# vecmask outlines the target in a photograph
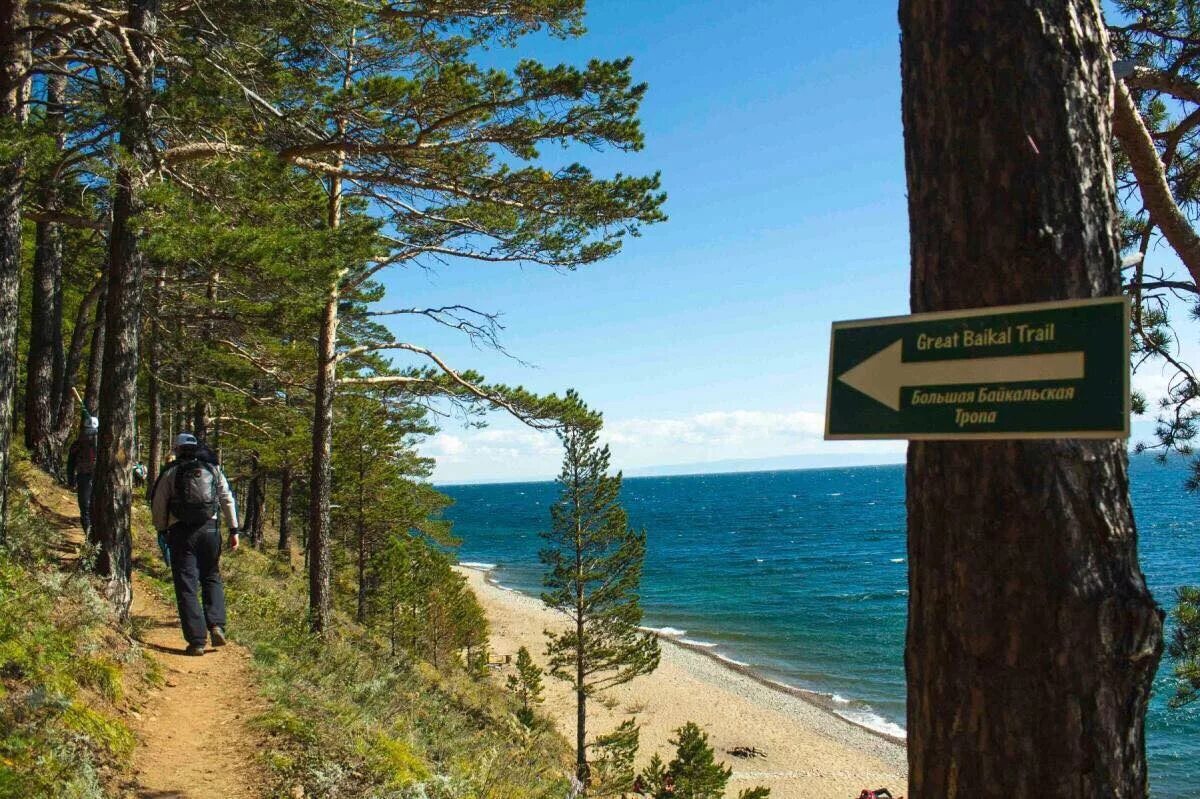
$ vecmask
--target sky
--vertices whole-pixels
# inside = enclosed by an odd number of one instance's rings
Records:
[[[504,354],[475,348],[460,335],[415,318],[391,325],[398,336],[438,351],[450,364],[542,393],[575,388],[590,406],[603,412],[614,468],[640,474],[686,463],[693,472],[728,470],[731,462],[772,458],[772,466],[901,462],[905,442],[823,442],[822,437],[831,322],[908,313],[909,260],[900,102],[899,37],[895,0],[850,3],[704,0],[591,0],[583,37],[567,41],[529,37],[514,51],[488,54],[500,65],[528,56],[550,63],[633,56],[635,79],[650,84],[641,115],[647,146],[639,153],[546,152],[546,159],[582,160],[599,174],[661,172],[669,222],[647,228],[616,257],[568,274],[537,266],[459,263],[387,274],[387,307],[465,305],[502,314]],[[437,460],[434,482],[451,483],[554,478],[562,454],[556,438],[493,413],[484,429],[470,429],[449,418],[421,450]],[[1156,392],[1165,378],[1153,367],[1134,380]],[[1149,436],[1150,421],[1134,421],[1135,438]]]

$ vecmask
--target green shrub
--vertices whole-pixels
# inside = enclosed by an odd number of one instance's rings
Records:
[[[335,795],[344,799],[398,799],[402,797],[486,797],[498,799],[531,799],[564,795],[570,754],[564,741],[548,728],[531,731],[514,723],[515,702],[500,687],[474,679],[461,664],[449,658],[437,667],[400,653],[393,658],[388,641],[340,615],[328,641],[319,643],[306,631],[306,590],[302,576],[280,569],[272,557],[249,549],[222,560],[222,570],[226,580],[231,634],[252,651],[259,684],[272,706],[255,723],[272,737],[263,759],[277,777],[276,792],[285,795],[297,784],[310,796]]]
[[[0,799],[47,797],[67,799],[98,799],[106,795],[101,772],[107,767],[119,768],[129,759],[135,738],[110,706],[123,695],[124,669],[119,661],[107,653],[114,621],[106,603],[86,577],[62,573],[49,558],[50,547],[57,542],[58,531],[30,511],[27,495],[18,489],[10,494],[9,540],[0,551],[0,700]]]

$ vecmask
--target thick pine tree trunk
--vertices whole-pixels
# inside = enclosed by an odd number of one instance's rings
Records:
[[[109,256],[104,355],[99,404],[101,426],[93,500],[93,519],[98,543],[97,572],[108,580],[107,593],[122,617],[127,617],[132,597],[131,572],[131,533],[132,469],[135,453],[137,382],[141,302],[144,259],[138,248],[136,219],[142,209],[140,167],[149,161],[149,132],[145,127],[153,84],[153,52],[151,40],[156,30],[157,0],[130,0],[128,18],[133,49],[141,66],[140,74],[127,74],[119,143],[131,159],[118,168],[115,178]]]
[[[45,469],[53,470],[58,456],[53,445],[58,394],[55,388],[55,369],[62,357],[61,319],[57,318],[56,309],[61,310],[62,237],[58,224],[43,221],[37,223],[31,292],[31,322],[28,346],[25,401],[25,440],[34,462]],[[42,192],[43,198],[56,192],[49,190]]]
[[[60,450],[56,424],[63,377],[62,299],[63,239],[59,224],[43,220],[37,222],[31,293],[31,317],[26,376],[25,407],[25,440],[34,463],[51,472],[58,472]],[[45,86],[46,126],[52,133],[61,130],[62,116],[61,104],[65,90],[65,76],[54,75],[47,79]],[[61,203],[58,176],[49,175],[37,191],[41,206],[50,213],[59,210]],[[57,137],[59,149],[63,144],[61,134]]]
[[[20,154],[0,164],[0,542],[5,539],[7,486],[16,384],[16,358],[20,271],[21,219],[25,158]],[[28,23],[26,3],[22,0],[0,0],[0,123],[15,131],[24,121],[27,112],[24,102],[27,82],[26,71],[30,54],[28,34],[20,32]]]
[[[1038,799],[1146,796],[1143,718],[1161,648],[1161,619],[1138,566],[1124,443],[1055,440],[1031,442],[915,442],[910,445],[907,475],[910,595],[906,652],[910,789],[912,799],[978,796]],[[1110,57],[1099,7],[1083,0],[992,1],[901,0],[903,104],[911,236],[913,312],[1119,294],[1119,256],[1110,149]]]

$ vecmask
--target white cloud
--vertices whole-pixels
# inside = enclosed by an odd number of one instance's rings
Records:
[[[774,442],[782,447],[800,441],[821,439],[824,421],[821,414],[803,411],[789,412],[769,412],[737,410],[702,413],[680,419],[652,419],[638,418],[614,421],[606,426],[605,437],[615,446],[646,447],[656,442],[680,444],[690,446],[744,446],[754,442]]]
[[[827,442],[823,440],[823,414],[811,411],[766,411],[734,410],[704,412],[682,417],[607,418],[601,439],[612,447],[613,468],[627,470],[651,467],[785,456],[860,453],[888,455],[890,460],[903,451],[904,442]],[[549,479],[558,473],[561,450],[555,434],[517,426],[514,422],[502,421],[492,427],[455,434],[441,433],[433,438],[425,451],[437,459],[436,479],[444,483],[486,480]]]

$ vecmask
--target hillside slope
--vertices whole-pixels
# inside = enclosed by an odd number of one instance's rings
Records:
[[[43,552],[11,547],[0,551],[6,581],[0,584],[0,612],[14,600],[19,586],[37,595],[41,619],[16,620],[30,630],[0,647],[4,715],[20,720],[23,705],[46,691],[47,680],[61,687],[70,707],[98,716],[107,735],[84,741],[69,712],[14,726],[15,733],[0,739],[0,797],[171,797],[175,799],[286,797],[536,797],[563,794],[569,755],[564,741],[546,727],[528,731],[514,719],[509,698],[489,681],[476,681],[459,669],[393,658],[372,634],[342,617],[330,641],[316,642],[306,633],[303,581],[289,560],[246,549],[226,554],[222,562],[229,597],[231,646],[196,659],[184,656],[165,565],[161,561],[143,508],[135,510],[135,600],[130,625],[117,625],[78,566],[80,543],[72,495],[41,472],[21,462],[15,494],[29,538],[42,538]],[[19,666],[45,630],[54,627],[54,607],[71,607],[44,584],[69,584],[96,613],[74,616],[88,621],[60,643],[64,665],[84,651],[98,653],[112,687],[105,694],[93,688],[94,679],[65,666],[52,674]],[[72,757],[32,779],[34,750],[60,738],[73,741]]]

